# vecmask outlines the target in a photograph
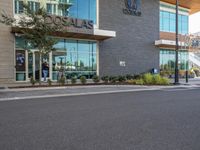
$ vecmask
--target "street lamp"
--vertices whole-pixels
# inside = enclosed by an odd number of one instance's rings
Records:
[[[178,61],[179,57],[178,59],[179,44],[179,36],[178,32],[179,28],[178,27],[179,23],[178,25],[179,11],[179,0],[176,0],[176,43],[175,58],[175,80],[174,84],[177,85],[179,84],[179,72],[178,65]]]

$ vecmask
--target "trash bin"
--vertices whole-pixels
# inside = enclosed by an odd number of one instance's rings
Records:
[[[158,74],[158,69],[154,68],[153,68],[151,72],[153,73],[151,74]]]

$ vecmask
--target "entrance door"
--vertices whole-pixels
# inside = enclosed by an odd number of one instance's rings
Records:
[[[28,55],[28,74],[29,80],[32,76],[35,80],[39,80],[40,70],[40,61],[39,52],[37,51],[32,51],[34,52],[30,52]],[[45,56],[43,56],[41,64],[45,63],[46,62],[49,67],[50,62],[49,64],[49,54]],[[41,81],[44,81],[44,75],[42,72],[42,76]],[[48,69],[47,78],[49,78],[49,71]]]

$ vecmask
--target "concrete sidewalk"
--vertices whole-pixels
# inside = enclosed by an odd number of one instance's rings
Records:
[[[165,89],[184,88],[192,87],[195,85],[191,86],[189,85],[169,86],[146,86],[128,85],[100,85],[96,86],[84,86],[64,87],[54,87],[34,88],[24,88],[12,89],[8,89],[0,90],[0,101],[12,100],[25,99],[41,98],[56,97],[70,96],[83,95],[100,94],[113,93],[126,92],[141,91],[158,90]]]

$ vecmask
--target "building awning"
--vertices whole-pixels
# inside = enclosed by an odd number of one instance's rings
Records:
[[[98,29],[94,29],[92,35],[90,32],[89,34],[85,33],[77,32],[68,30],[70,31],[66,32],[56,32],[51,35],[53,36],[67,38],[74,38],[78,39],[93,40],[102,41],[108,39],[116,37],[116,32],[114,31],[102,30]],[[20,29],[17,27],[12,27],[12,32],[15,33],[20,33]]]
[[[179,0],[179,5],[182,7],[190,9],[190,14],[193,14],[200,11],[200,1],[198,0]],[[159,0],[165,2],[172,4],[176,5],[174,4],[176,4],[176,0]]]
[[[170,48],[175,49],[176,45],[176,41],[168,40],[164,40],[163,39],[155,41],[155,46],[160,47]],[[186,47],[184,42],[179,42],[179,47],[182,49],[187,49],[187,47]]]

